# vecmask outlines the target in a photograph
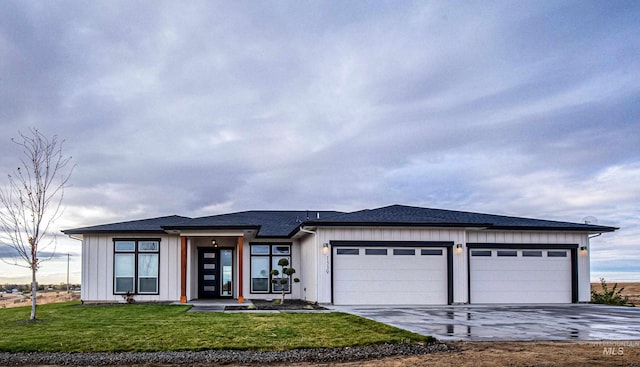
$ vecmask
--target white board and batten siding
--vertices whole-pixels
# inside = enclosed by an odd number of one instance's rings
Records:
[[[320,270],[318,258],[322,256],[322,246],[317,243],[314,235],[304,237],[299,241],[300,255],[300,263],[299,276],[300,280],[299,287],[301,291],[301,296],[303,300],[311,302],[318,302],[318,285],[317,280],[319,277],[318,273],[321,271],[327,272],[328,267],[328,261],[325,257],[324,265]]]
[[[82,243],[82,278],[81,299],[86,302],[123,302],[123,295],[113,294],[114,278],[113,279],[114,238],[160,238],[159,295],[136,295],[135,299],[141,301],[175,301],[180,299],[180,236],[161,235],[137,236],[129,234],[122,235],[84,235]]]
[[[469,259],[470,302],[474,304],[491,303],[572,303],[572,266],[571,251],[567,249],[557,248],[566,245],[581,247],[588,246],[588,235],[583,233],[560,232],[469,231],[467,235],[467,243],[477,244],[470,251],[472,255]],[[586,302],[590,301],[589,251],[577,251],[577,282],[578,302]],[[539,248],[533,249],[523,249],[521,245],[534,244]],[[473,251],[484,251],[486,256],[473,256]],[[502,244],[501,248],[492,248],[491,244]],[[553,256],[564,252],[565,256]],[[513,248],[509,249],[508,244],[514,244]],[[498,256],[500,251],[502,256]]]

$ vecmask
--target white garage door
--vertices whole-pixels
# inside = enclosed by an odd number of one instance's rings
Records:
[[[405,304],[409,305],[418,304],[447,304],[448,297],[447,272],[447,248],[368,247],[333,247],[333,302],[337,305],[358,305],[367,304],[372,305],[391,304],[396,305]]]
[[[492,303],[572,303],[571,250],[559,250],[487,249],[470,249],[470,302],[475,304]]]

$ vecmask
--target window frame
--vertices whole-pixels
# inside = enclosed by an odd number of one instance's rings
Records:
[[[420,256],[442,256],[444,252],[443,251],[442,249],[425,248],[420,250]]]
[[[547,253],[547,258],[565,258],[569,257],[566,250],[548,250]]]
[[[118,255],[133,255],[133,290],[130,294],[139,295],[160,295],[161,240],[160,238],[113,238],[113,266],[112,289],[113,295],[124,295],[128,292],[117,292],[117,283],[116,268]],[[140,292],[140,279],[153,279],[153,277],[145,276],[140,276],[140,255],[155,255],[157,260],[155,279],[155,292]],[[142,249],[139,244],[143,242],[156,242],[158,247],[154,250],[150,250],[146,247]],[[134,242],[133,250],[125,249],[127,250],[118,249],[118,244],[124,242]]]
[[[416,252],[415,249],[411,248],[393,248],[393,256],[416,256]]]
[[[288,258],[290,266],[292,266],[293,258],[293,247],[292,243],[286,242],[260,242],[258,243],[250,243],[250,267],[249,271],[250,275],[249,281],[250,285],[250,294],[281,294],[281,290],[276,290],[276,285],[272,283],[273,277],[271,272],[274,268],[273,260],[279,258]],[[257,258],[268,259],[268,283],[266,291],[254,290],[253,283],[253,271],[254,259],[259,259]],[[262,246],[268,246],[268,253],[259,253],[262,251],[253,251],[254,247],[258,248]],[[288,247],[288,253],[284,254],[279,251],[276,251],[277,247],[284,247]],[[292,294],[292,283],[289,283],[285,292],[285,294]],[[279,266],[277,270],[282,270]],[[292,277],[289,281],[292,282]]]
[[[543,253],[542,250],[523,250],[522,253],[522,257],[528,257],[539,258],[543,257]]]
[[[356,256],[360,255],[359,250],[359,248],[336,248],[336,255],[341,256],[345,255],[348,256]]]
[[[493,255],[492,250],[482,250],[472,249],[471,252],[471,256],[474,257],[492,257]]]
[[[365,248],[365,256],[388,256],[388,249],[386,248]]]

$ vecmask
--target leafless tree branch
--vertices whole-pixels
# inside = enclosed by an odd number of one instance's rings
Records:
[[[62,215],[62,203],[64,192],[75,166],[71,164],[71,157],[65,157],[62,152],[63,141],[59,141],[57,135],[48,138],[37,129],[31,127],[28,134],[19,133],[20,139],[11,141],[22,149],[21,163],[14,173],[8,175],[8,184],[0,190],[0,238],[16,251],[17,259],[13,264],[30,268],[32,272],[32,305],[31,320],[35,320],[37,282],[36,274],[41,262],[47,260],[38,258],[39,252],[53,244],[55,253],[55,236],[47,243],[45,237],[49,236],[49,227]],[[17,260],[21,261],[27,265],[20,264]]]

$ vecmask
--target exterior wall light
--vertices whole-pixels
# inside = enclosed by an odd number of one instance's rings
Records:
[[[213,247],[216,247],[217,249],[218,245],[215,239],[212,239],[211,243]]]
[[[324,243],[323,246],[322,250],[323,254],[327,255],[326,254],[329,252],[329,245],[328,243]]]
[[[587,246],[581,246],[580,249],[580,251],[585,252],[587,251]]]
[[[458,253],[458,254],[462,252],[462,244],[457,244],[456,243],[455,248],[456,253]]]

